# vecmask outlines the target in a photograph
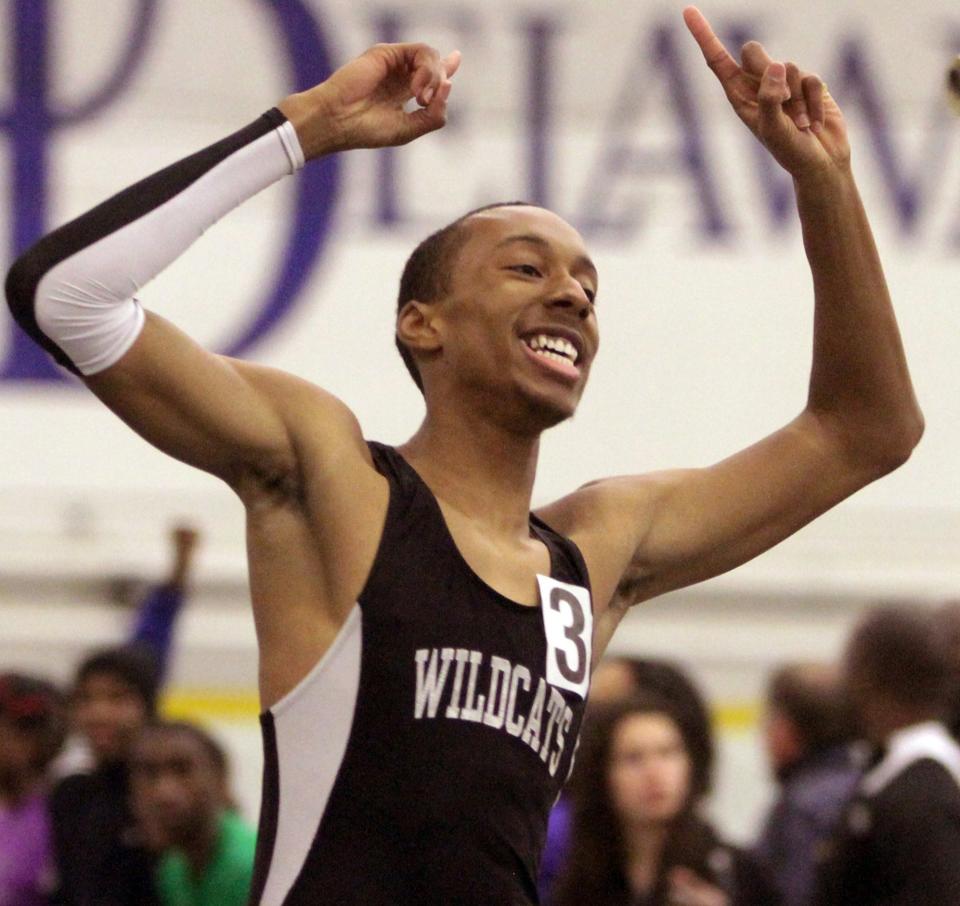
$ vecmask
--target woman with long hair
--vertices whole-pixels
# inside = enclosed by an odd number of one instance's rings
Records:
[[[694,737],[710,731],[683,717],[683,704],[642,693],[594,712],[584,737],[572,785],[573,807],[572,845],[567,864],[559,879],[550,906],[766,906],[778,903],[774,889],[755,862],[746,853],[724,842],[699,813],[707,774],[698,760],[713,749],[707,740]]]
[[[587,717],[594,711],[639,694],[650,694],[676,705],[675,711],[694,766],[691,782],[698,799],[710,791],[715,753],[708,705],[692,677],[677,663],[663,659],[631,656],[607,656],[595,669],[591,678]],[[571,827],[571,799],[568,786],[550,814],[546,843],[541,862],[538,884],[542,903],[553,903],[553,890],[569,856]]]

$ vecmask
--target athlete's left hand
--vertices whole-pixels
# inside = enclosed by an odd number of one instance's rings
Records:
[[[735,112],[786,170],[796,178],[812,172],[836,169],[846,170],[849,166],[850,150],[845,124],[840,109],[819,76],[801,70],[795,63],[774,61],[759,42],[751,41],[742,47],[740,65],[732,57],[699,10],[691,6],[683,11],[685,23],[700,47],[708,64],[720,82]]]
[[[446,125],[447,101],[462,57],[457,50],[442,58],[434,48],[420,43],[376,44],[339,68],[324,82],[306,91],[291,95],[278,105],[296,129],[306,159],[356,148],[375,148],[403,145]],[[415,99],[416,108],[408,111],[407,103]]]

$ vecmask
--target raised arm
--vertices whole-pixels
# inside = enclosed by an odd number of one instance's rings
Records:
[[[171,561],[167,574],[161,582],[150,586],[138,605],[134,621],[129,634],[129,643],[145,647],[155,659],[159,683],[163,684],[166,677],[177,621],[187,597],[196,547],[200,538],[198,530],[187,524],[181,524],[174,527],[169,534]]]
[[[164,319],[141,309],[134,294],[190,246],[209,226],[241,202],[317,157],[346,149],[406,143],[444,125],[446,104],[459,55],[444,59],[423,44],[377,45],[336,72],[322,85],[292,96],[247,127],[127,189],[41,240],[12,266],[6,285],[9,304],[20,325],[62,364],[82,377],[93,392],[148,440],[169,454],[218,475],[239,488],[250,475],[259,481],[281,482],[296,470],[296,449],[287,412],[309,408],[312,415],[328,424],[330,436],[354,442],[360,436],[350,413],[335,399],[293,377],[207,352]],[[420,108],[406,113],[403,105],[415,97]]]
[[[692,7],[684,11],[685,21],[738,116],[793,178],[807,257],[812,271],[815,298],[813,359],[806,407],[791,423],[753,446],[709,468],[612,479],[592,484],[548,509],[545,515],[581,536],[606,590],[620,585],[616,604],[624,606],[729,570],[775,544],[858,489],[904,463],[923,432],[923,420],[913,392],[899,333],[873,237],[851,173],[849,144],[841,112],[820,79],[789,63],[774,62],[755,41],[744,46],[740,64],[731,57],[701,14]]]

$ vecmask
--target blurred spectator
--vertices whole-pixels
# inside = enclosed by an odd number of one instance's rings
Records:
[[[64,699],[55,687],[43,680],[15,673],[0,674],[0,906],[45,906],[53,885],[53,866],[47,810],[47,769],[63,744],[66,732],[66,708]]]
[[[692,906],[761,906],[778,902],[772,886],[750,856],[722,841],[711,826],[697,814],[702,794],[695,779],[705,774],[693,753],[707,748],[704,744],[694,747],[687,743],[681,707],[650,695],[635,697],[593,712],[584,736],[573,784],[573,824],[571,853],[551,899],[552,906],[637,906],[683,903]]]
[[[152,859],[140,840],[129,805],[128,758],[133,742],[155,710],[157,683],[155,661],[139,648],[116,648],[92,654],[79,668],[74,686],[72,707],[75,726],[86,740],[95,763],[92,772],[65,777],[55,788],[49,802],[59,885],[55,902],[75,906],[141,906],[152,903]]]
[[[843,903],[861,906],[943,906],[960,902],[960,749],[943,724],[953,698],[954,675],[950,649],[940,623],[931,612],[915,607],[882,607],[871,612],[856,626],[844,656],[845,679],[863,732],[876,749],[876,757],[866,771],[846,812],[819,881],[819,902],[825,906]]]
[[[947,724],[955,739],[960,740],[960,599],[948,601],[941,606],[937,612],[937,617],[946,640],[949,645],[955,680],[954,687],[954,694],[947,720]]]
[[[160,722],[149,725],[142,731],[133,748],[130,765],[134,810],[150,843],[161,855],[155,871],[161,906],[245,906],[249,898],[257,833],[232,810],[229,791],[227,757],[218,743],[204,731],[189,723]]]
[[[591,707],[598,707],[633,696],[638,692],[649,693],[668,702],[676,704],[676,715],[682,726],[686,743],[690,749],[695,768],[694,785],[698,795],[706,794],[711,787],[715,756],[714,741],[710,711],[702,694],[688,674],[679,665],[666,660],[628,657],[607,658],[598,666],[591,679],[590,700]]]
[[[93,763],[89,772],[65,777],[54,790],[49,804],[58,881],[55,903],[70,906],[148,906],[153,902],[152,855],[144,845],[130,809],[128,759],[134,741],[155,712],[159,685],[167,665],[174,623],[183,603],[197,537],[194,531],[179,526],[171,535],[172,563],[166,580],[151,590],[142,603],[128,644],[94,653],[85,659],[76,673],[71,706],[73,723],[88,748]]]
[[[676,704],[676,714],[681,723],[685,743],[690,751],[695,773],[692,781],[696,796],[703,796],[709,791],[715,757],[709,711],[702,695],[684,671],[676,665],[665,660],[622,657],[609,657],[600,662],[591,678],[588,712],[629,698],[639,693],[649,693]],[[551,892],[568,856],[571,819],[569,797],[566,790],[550,814],[546,843],[542,857],[538,884],[541,900],[549,904]]]
[[[818,858],[836,831],[845,803],[850,799],[861,773],[861,763],[852,755],[853,722],[838,668],[824,664],[791,664],[782,667],[772,675],[768,689],[764,730],[768,758],[780,792],[764,823],[755,853],[779,888],[784,906],[809,906],[814,896]]]

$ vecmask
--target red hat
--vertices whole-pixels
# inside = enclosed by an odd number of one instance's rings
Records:
[[[65,703],[64,698],[54,685],[44,680],[26,675],[12,672],[0,673],[0,716],[5,717],[21,727],[41,727],[51,723],[62,723],[65,715]]]

